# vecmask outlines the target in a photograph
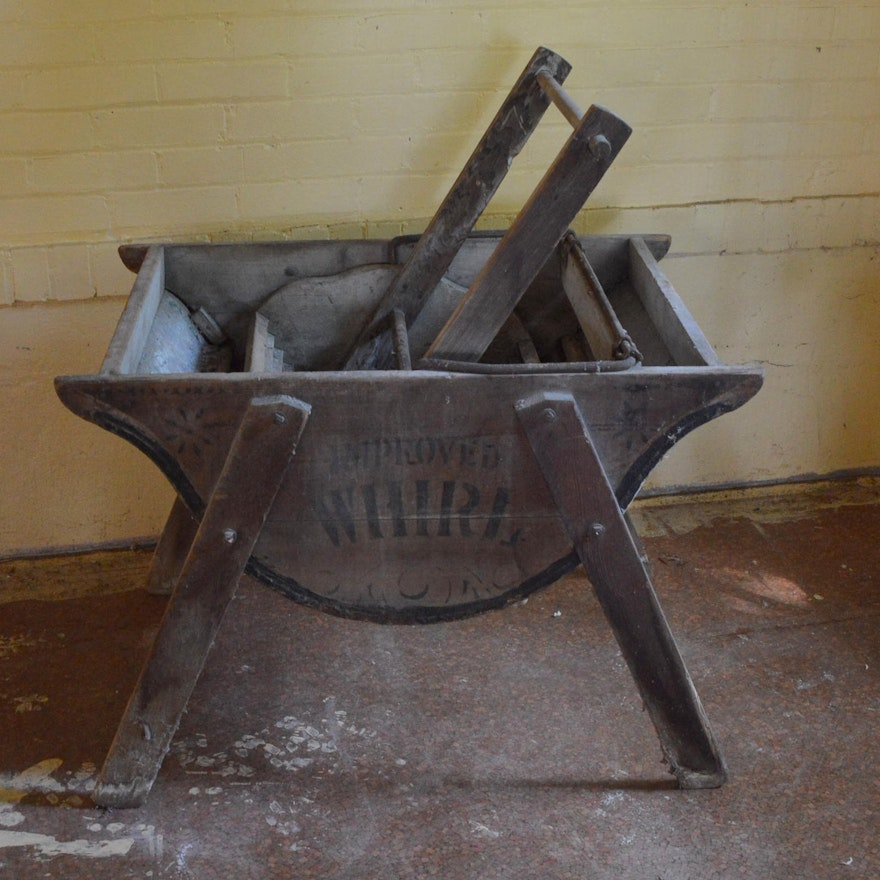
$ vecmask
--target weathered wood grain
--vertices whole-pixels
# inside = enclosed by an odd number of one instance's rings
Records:
[[[572,395],[541,392],[517,404],[517,412],[566,530],[608,620],[654,724],[671,769],[682,788],[710,788],[722,785],[727,773],[698,696],[658,602],[651,583],[582,412]]]
[[[132,807],[141,804],[151,788],[224,615],[283,478],[310,411],[307,405],[287,397],[263,397],[252,400],[242,417],[167,608],[147,662],[125,712],[96,785],[93,800],[104,807]]]
[[[279,335],[283,347],[291,353],[287,362],[298,369],[329,369],[339,362],[400,266],[410,256],[419,236],[405,236],[392,240],[193,244],[163,244],[165,287],[194,311],[205,308],[228,338],[233,354],[232,369],[242,370],[251,315],[277,293],[302,319],[321,327],[321,333],[297,335],[308,342],[290,342],[282,323]],[[500,232],[476,232],[467,239],[421,314],[433,313],[430,339],[419,332],[420,345],[414,344],[414,326],[409,326],[414,359],[422,356],[463,295],[456,286],[470,287],[503,236]],[[607,292],[629,274],[628,235],[592,235],[577,238]],[[353,298],[352,310],[364,309],[356,319],[343,312],[329,318],[347,299],[334,296],[334,276]],[[119,249],[130,269],[142,265],[149,245],[126,245]],[[658,261],[669,250],[670,236],[649,234],[640,235]],[[376,270],[376,282],[365,295],[355,283],[357,271],[352,272],[350,287],[344,283],[351,270],[363,270],[368,280],[370,271]],[[326,339],[327,355],[334,361],[320,361],[321,337]],[[551,294],[558,297],[562,287],[554,280]],[[307,292],[300,299],[294,295],[296,290]],[[536,328],[527,320],[534,339]],[[383,269],[388,273],[383,280],[378,275]],[[320,299],[333,296],[334,303]],[[299,354],[298,345],[307,345]],[[436,325],[439,314],[444,320]]]
[[[562,287],[577,317],[580,328],[595,359],[609,361],[630,356],[635,347],[615,314],[596,274],[574,236],[569,234],[562,241],[562,266],[561,281]]]
[[[635,233],[625,234],[577,235],[577,240],[606,290],[629,276],[629,239],[635,235],[645,241],[656,260],[660,261],[668,252],[671,245],[671,236],[662,234]],[[480,230],[470,233],[443,277],[466,288],[470,287],[504,236],[505,230]],[[406,262],[421,236],[412,235],[398,237],[391,242],[393,260],[399,263]]]
[[[171,593],[198,529],[199,522],[180,497],[176,497],[153,556],[145,588],[151,594],[167,595]]]
[[[265,315],[259,312],[253,312],[250,330],[248,337],[244,368],[245,372],[261,373],[268,372],[267,362],[272,345],[270,345],[269,320]]]
[[[426,354],[428,358],[468,361],[478,361],[526,290],[549,257],[631,133],[631,129],[623,120],[601,107],[593,106],[589,110],[523,208],[459,306]]]
[[[656,329],[679,366],[694,366],[718,364],[719,359],[680,297],[651,254],[647,245],[636,236],[630,240],[630,275],[632,286]]]
[[[626,507],[653,466],[679,438],[704,422],[745,402],[760,386],[760,370],[733,368],[639,369],[613,374],[472,375],[420,371],[169,377],[71,377],[57,381],[60,397],[75,412],[130,440],[153,458],[194,512],[204,509],[249,400],[261,394],[284,394],[311,402],[310,426],[299,444],[297,465],[286,477],[249,562],[250,572],[292,598],[339,614],[389,621],[448,619],[499,606],[553,581],[577,562],[515,414],[515,402],[539,391],[571,393],[588,419],[592,436],[622,507]]]
[[[761,370],[723,367],[656,263],[669,247],[668,237],[590,236],[559,241],[631,133],[625,122],[599,106],[583,114],[561,86],[571,67],[555,53],[541,47],[531,59],[422,236],[382,241],[122,247],[119,255],[139,275],[99,376],[58,377],[57,394],[74,412],[135,444],[162,469],[178,493],[149,576],[148,589],[172,594],[158,635],[100,774],[93,799],[102,806],[137,806],[149,792],[243,570],[295,600],[331,613],[386,623],[434,623],[497,608],[529,594],[583,563],[644,699],[681,787],[721,785],[726,772],[689,676],[663,616],[625,511],[647,474],[674,443],[694,428],[742,404],[761,387]],[[487,235],[471,230],[551,101],[575,130],[507,233]],[[662,367],[644,367],[613,306],[620,302]]]
[[[393,342],[393,347],[397,369],[402,370],[412,370],[412,363],[410,345],[405,316],[401,310],[395,308],[392,312],[392,325],[391,329]]]
[[[549,105],[549,101],[537,78],[541,72],[547,72],[557,81],[563,81],[571,69],[566,61],[548,49],[539,48],[526,66],[412,252],[403,271],[393,283],[359,336],[353,350],[345,362],[346,370],[386,366],[391,360],[391,346],[387,333],[383,333],[378,342],[372,342],[383,320],[393,308],[401,309],[409,325],[413,322],[427,299],[440,281],[478,219],[503,180],[514,157],[519,153]]]
[[[146,341],[165,288],[165,268],[164,249],[160,246],[152,246],[147,250],[140,270],[103,362],[101,372],[107,374],[127,374],[135,372],[140,362]]]

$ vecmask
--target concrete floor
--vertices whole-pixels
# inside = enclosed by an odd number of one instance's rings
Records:
[[[880,709],[880,540],[880,483],[866,480],[796,492],[701,499],[639,509],[637,520],[653,565],[655,586],[725,754],[732,778],[721,790],[681,792],[670,785],[651,726],[586,581],[573,575],[523,604],[461,623],[406,629],[343,621],[302,609],[254,582],[243,580],[145,808],[103,812],[87,796],[163,610],[164,600],[139,590],[150,557],[143,550],[0,563],[0,876],[14,878],[413,878],[681,880],[685,878],[877,878],[880,874],[877,714]]]

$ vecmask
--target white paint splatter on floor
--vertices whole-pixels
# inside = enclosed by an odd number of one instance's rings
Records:
[[[105,824],[89,819],[85,829],[90,835],[101,835],[98,839],[77,838],[70,840],[59,840],[56,836],[28,831],[21,827],[27,821],[27,816],[18,805],[30,793],[42,793],[51,804],[79,806],[83,801],[51,775],[63,764],[62,759],[52,758],[40,762],[17,774],[0,774],[0,851],[14,849],[27,850],[37,857],[46,858],[64,855],[96,859],[127,855],[135,844],[143,845],[152,857],[161,859],[163,846],[162,835],[157,833],[154,826],[139,823],[132,826],[116,821]],[[84,788],[91,788],[96,766],[89,763],[81,766],[70,778],[73,783]]]
[[[88,830],[93,832],[105,830],[114,835],[111,839],[88,840],[84,839],[66,840],[59,840],[54,836],[20,830],[13,831],[7,829],[21,825],[26,821],[25,815],[15,809],[13,804],[0,804],[0,849],[25,848],[31,849],[37,856],[48,857],[63,855],[70,855],[91,858],[102,858],[127,855],[135,842],[135,836],[117,836],[127,828],[121,823],[114,823],[105,829],[97,822],[88,826]]]
[[[46,856],[69,855],[102,858],[127,855],[134,843],[134,839],[129,837],[108,840],[90,841],[80,839],[69,841],[59,841],[54,836],[18,831],[0,830],[0,849],[18,847],[32,847],[39,855]]]
[[[501,832],[492,829],[482,823],[471,820],[470,824],[471,828],[471,833],[479,837],[493,840],[499,838],[501,834]]]
[[[270,766],[293,772],[321,763],[332,772],[337,764],[348,764],[344,744],[346,740],[371,739],[377,735],[374,731],[350,722],[346,710],[333,710],[329,712],[327,718],[311,723],[288,714],[272,725],[254,733],[245,733],[226,750],[210,753],[207,734],[199,733],[174,741],[171,750],[188,773],[213,775],[224,777],[251,778],[256,772],[255,762],[265,760]],[[191,788],[190,793],[200,793]]]
[[[0,827],[13,827],[26,820],[24,815],[14,810],[12,804],[0,804]]]

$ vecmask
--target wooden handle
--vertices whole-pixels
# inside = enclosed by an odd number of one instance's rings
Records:
[[[393,358],[393,345],[387,331],[375,338],[387,316],[394,308],[400,308],[410,327],[443,276],[504,178],[513,159],[521,150],[549,105],[549,98],[536,81],[540,74],[550,75],[556,83],[566,78],[572,67],[552,50],[541,47],[533,55],[421,237],[400,274],[392,284],[359,334],[345,362],[345,369],[361,369],[387,366]]]
[[[543,71],[537,75],[537,79],[545,94],[560,111],[573,128],[577,128],[583,117],[583,113],[553,75],[548,71]]]
[[[621,119],[606,109],[594,105],[584,116],[528,201],[522,209],[452,315],[425,354],[426,359],[478,361],[525,291],[547,260],[631,133],[630,127]]]

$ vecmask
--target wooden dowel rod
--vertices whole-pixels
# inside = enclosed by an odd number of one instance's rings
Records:
[[[547,96],[556,106],[574,129],[580,124],[583,113],[555,78],[547,72],[537,74],[538,81]]]
[[[392,318],[391,325],[394,349],[397,363],[398,370],[411,370],[412,368],[405,314],[401,309],[395,308],[392,312]]]

